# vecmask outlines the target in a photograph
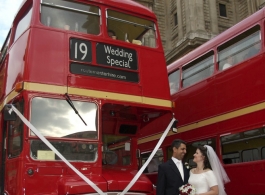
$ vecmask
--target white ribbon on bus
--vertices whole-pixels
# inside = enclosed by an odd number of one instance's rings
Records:
[[[79,171],[55,148],[36,128],[16,109],[13,105],[11,105],[11,109],[9,111],[10,115],[13,110],[16,114],[17,114],[27,127],[29,127],[34,133],[38,137],[58,156],[63,162],[67,165],[78,175],[89,185],[100,195],[107,195],[107,193],[105,193],[94,183]],[[128,191],[134,184],[143,172],[163,142],[170,129],[176,119],[173,117],[171,121],[161,137],[158,142],[156,146],[151,154],[144,164],[134,177],[130,183],[127,186],[119,195],[123,195],[127,193]]]

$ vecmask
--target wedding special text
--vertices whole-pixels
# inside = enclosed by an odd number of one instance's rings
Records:
[[[118,48],[114,49],[110,46],[104,45],[105,52],[107,55],[107,64],[109,64],[111,66],[118,66],[127,68],[131,69],[130,63],[133,62],[133,54],[124,50],[125,49]],[[125,58],[126,59],[120,60],[115,59],[115,56],[123,58]]]

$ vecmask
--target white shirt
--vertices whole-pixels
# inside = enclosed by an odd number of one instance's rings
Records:
[[[183,181],[184,181],[184,177],[183,166],[182,161],[179,160],[173,157],[172,158],[173,162],[175,163],[179,171]]]

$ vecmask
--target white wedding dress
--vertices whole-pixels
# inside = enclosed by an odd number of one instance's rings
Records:
[[[204,193],[209,191],[211,187],[218,185],[217,180],[212,170],[208,170],[208,171],[198,174],[195,174],[190,171],[190,176],[188,182],[190,184],[195,188],[195,194],[197,194]]]

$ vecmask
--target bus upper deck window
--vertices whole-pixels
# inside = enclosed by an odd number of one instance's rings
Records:
[[[41,6],[41,21],[44,25],[66,30],[74,31],[79,32],[96,35],[100,33],[100,9],[95,6],[89,5],[73,2],[58,0],[55,2],[51,0],[43,0]]]
[[[155,26],[154,22],[144,19],[130,15],[118,12],[112,10],[108,10],[106,14],[107,16],[107,24],[108,24],[107,28],[108,36],[111,38],[128,42],[139,45],[142,45],[154,48],[157,46]]]
[[[183,67],[182,76],[182,85],[183,87],[187,87],[196,83],[203,80],[204,79],[209,77],[213,74],[214,68],[214,53],[212,50],[204,55],[194,60]]]
[[[179,69],[170,74],[168,78],[169,80],[170,93],[171,95],[177,92],[179,89],[180,73]]]
[[[237,36],[230,40],[224,43],[218,47],[218,58],[219,70],[224,70],[227,68],[231,67],[240,63],[256,55],[260,52],[261,46],[261,35],[260,26],[258,25],[248,30],[243,32]]]

